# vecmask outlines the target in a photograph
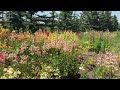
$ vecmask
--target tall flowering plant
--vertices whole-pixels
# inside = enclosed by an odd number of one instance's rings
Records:
[[[5,63],[7,54],[4,52],[0,52],[0,63]]]

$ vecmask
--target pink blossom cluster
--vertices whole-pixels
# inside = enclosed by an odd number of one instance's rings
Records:
[[[23,42],[21,46],[19,51],[21,52],[19,53],[23,53],[25,49],[27,49],[28,44],[26,43],[28,42]]]
[[[112,65],[117,65],[118,63],[117,59],[118,61],[118,56],[114,54],[111,52],[107,52],[104,54],[101,53],[97,55],[97,59],[96,59],[98,64]]]
[[[8,53],[2,52],[0,52],[0,63],[5,63],[6,58],[7,54]]]
[[[39,51],[39,47],[34,45],[35,44],[31,45],[29,49],[31,52],[35,52]]]
[[[7,59],[13,60],[11,61],[13,62],[17,62],[18,60],[17,53],[16,52],[14,53],[9,53]]]
[[[45,49],[56,48],[61,49],[66,52],[71,52],[73,49],[74,48],[78,45],[74,43],[70,43],[63,41],[61,41],[57,40],[59,41],[54,41],[47,43],[45,43],[44,48]]]
[[[33,55],[34,54],[38,55],[38,56],[47,54],[46,51],[39,47],[34,45],[35,44],[32,44],[29,49],[31,55],[32,54]]]

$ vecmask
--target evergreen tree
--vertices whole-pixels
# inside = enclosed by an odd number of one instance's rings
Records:
[[[57,20],[56,22],[57,15],[55,11],[51,11],[50,15],[51,13],[51,19],[52,19],[50,28],[51,28],[52,31],[54,31],[54,29],[57,25]]]
[[[105,16],[104,20],[105,24],[104,22],[105,26],[105,29],[111,31],[112,29],[112,18],[111,13],[113,12],[109,11],[105,11]],[[102,23],[102,22],[101,21],[101,23]]]
[[[79,31],[79,27],[80,29],[79,24],[79,20],[78,15],[75,10],[73,14],[72,25],[72,31],[77,31],[75,32]]]
[[[71,30],[72,28],[72,17],[73,11],[61,11],[59,15],[59,25],[60,29],[65,30]]]
[[[116,15],[114,15],[113,18],[112,22],[113,24],[113,30],[111,31],[116,31],[118,29],[119,25]]]
[[[117,18],[116,17],[112,17],[111,12],[112,11],[83,11],[82,13],[79,21],[81,29],[84,31],[86,30],[84,29],[90,29],[91,28],[95,30],[102,30],[107,31],[105,30],[113,31],[113,26],[115,31],[116,27],[118,27],[117,24],[118,26],[117,22]]]
[[[23,30],[25,27],[23,23],[24,21],[23,16],[24,18],[23,14],[24,16],[23,12],[25,11],[9,11],[6,15],[6,16],[8,20],[9,22],[10,20],[9,24],[10,22],[10,26],[14,27],[12,28],[19,31],[18,32],[20,31],[18,30],[22,28]]]

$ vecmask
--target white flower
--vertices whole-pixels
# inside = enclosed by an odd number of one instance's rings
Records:
[[[14,69],[10,67],[9,69],[10,71],[14,71]]]
[[[7,70],[7,68],[4,68],[3,71],[6,72]]]
[[[17,77],[17,72],[14,72],[14,76]]]
[[[59,69],[56,69],[56,71],[59,71]]]
[[[47,78],[43,76],[42,75],[40,79],[45,79]]]
[[[90,42],[88,41],[84,42],[87,44]]]
[[[20,74],[22,73],[18,70],[17,73]]]
[[[14,76],[10,76],[7,78],[12,79],[14,78]]]
[[[115,71],[116,71],[120,70],[116,67],[114,67]]]
[[[58,73],[54,73],[55,76],[58,76]]]
[[[84,67],[79,67],[80,70],[85,70]]]
[[[48,73],[44,72],[40,75],[41,77],[39,78],[43,79],[47,79],[47,74]]]
[[[1,79],[8,79],[6,78],[8,77],[5,76],[1,77]]]
[[[50,69],[52,67],[48,66],[47,65],[47,69]]]
[[[7,74],[12,74],[14,72],[11,70],[6,71],[9,73]]]

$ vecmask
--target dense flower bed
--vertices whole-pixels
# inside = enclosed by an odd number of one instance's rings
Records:
[[[118,51],[118,47],[113,44],[113,42],[117,42],[116,40],[119,36],[119,32],[112,33],[108,32],[97,32],[93,31],[89,32],[82,32],[78,34],[74,33],[70,31],[61,32],[61,33],[56,32],[52,33],[44,32],[36,32],[32,34],[28,32],[21,33],[16,33],[15,31],[11,31],[7,29],[3,29],[1,26],[0,31],[0,78],[3,79],[10,79],[8,78],[17,79],[63,79],[61,78],[68,79],[72,79],[70,78],[79,79],[87,78],[89,79],[96,78],[94,79],[109,78],[119,78],[119,62],[120,58],[119,57],[120,55]]]

